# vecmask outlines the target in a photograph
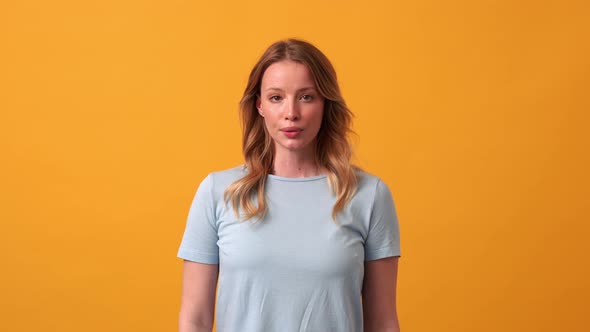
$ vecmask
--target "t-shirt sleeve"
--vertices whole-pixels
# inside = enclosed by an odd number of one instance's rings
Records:
[[[401,256],[400,247],[399,225],[396,211],[392,195],[387,185],[380,180],[377,183],[375,193],[371,214],[368,233],[365,245],[365,261],[375,260],[377,259],[395,256]]]
[[[213,174],[211,173],[200,184],[192,201],[189,211],[183,236],[177,255],[180,258],[200,263],[215,264],[219,264],[219,251],[217,243],[218,237],[213,190]]]

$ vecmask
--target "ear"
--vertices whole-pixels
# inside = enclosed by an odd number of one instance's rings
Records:
[[[258,97],[257,95],[255,104],[256,108],[261,116],[264,116],[262,112],[261,105],[261,100],[259,95]]]

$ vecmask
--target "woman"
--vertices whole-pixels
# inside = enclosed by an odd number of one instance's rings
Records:
[[[389,189],[380,179],[350,164],[351,149],[347,139],[353,117],[341,96],[334,69],[327,58],[315,46],[300,40],[291,39],[271,44],[252,70],[240,107],[243,129],[243,149],[245,164],[227,170],[211,173],[200,184],[192,203],[178,257],[184,259],[183,285],[179,324],[181,332],[212,331],[215,310],[217,332],[278,331],[282,332],[301,331],[399,331],[396,309],[397,260],[400,255],[399,230],[395,208]]]

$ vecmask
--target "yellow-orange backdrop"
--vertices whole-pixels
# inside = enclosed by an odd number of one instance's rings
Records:
[[[583,319],[590,295],[588,265],[589,198],[588,121],[590,81],[590,13],[587,1],[361,1],[234,1],[55,1],[4,1],[0,6],[0,77],[1,219],[0,331],[172,331],[176,329],[182,265],[176,256],[191,199],[199,182],[209,172],[241,164],[237,103],[253,63],[270,42],[287,37],[305,38],[320,47],[334,61],[345,97],[355,114],[357,163],[385,180],[394,192],[403,237],[398,290],[399,317],[403,331],[587,331],[587,321]]]

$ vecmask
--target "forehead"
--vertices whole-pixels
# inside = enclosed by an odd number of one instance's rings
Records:
[[[288,60],[278,62],[274,63],[267,68],[262,78],[261,85],[263,90],[269,88],[277,88],[285,90],[292,88],[297,89],[304,86],[308,86],[315,87],[315,84],[309,68],[304,64]]]

